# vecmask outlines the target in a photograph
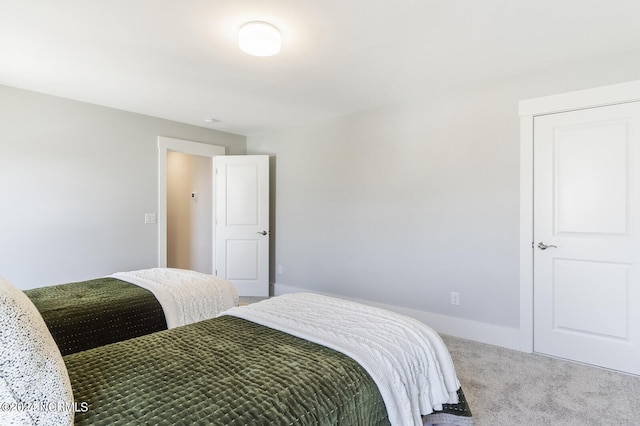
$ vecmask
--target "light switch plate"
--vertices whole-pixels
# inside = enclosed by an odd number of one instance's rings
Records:
[[[145,224],[155,224],[156,222],[156,214],[154,213],[145,213]]]

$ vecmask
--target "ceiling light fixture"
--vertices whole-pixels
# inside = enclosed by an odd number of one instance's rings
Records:
[[[266,22],[253,21],[244,24],[240,29],[238,33],[238,41],[240,49],[251,55],[263,57],[272,56],[280,52],[282,41],[280,32],[276,27]]]

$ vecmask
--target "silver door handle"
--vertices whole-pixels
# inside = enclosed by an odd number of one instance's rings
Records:
[[[557,248],[557,246],[555,245],[546,245],[545,243],[541,242],[537,245],[538,248],[542,250],[546,250],[548,248]]]
[[[270,235],[270,231],[262,230],[264,231],[258,232],[257,233],[257,234],[264,235],[264,236],[269,235]]]

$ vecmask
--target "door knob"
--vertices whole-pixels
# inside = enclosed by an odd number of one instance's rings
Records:
[[[264,235],[264,236],[269,235],[270,235],[270,231],[262,230],[264,231],[258,232],[257,233],[257,234]]]
[[[542,250],[546,250],[548,248],[557,248],[557,246],[555,245],[546,245],[545,243],[541,242],[537,245],[538,248]]]

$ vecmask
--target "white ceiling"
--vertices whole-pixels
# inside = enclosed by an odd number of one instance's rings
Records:
[[[248,135],[369,108],[424,94],[485,83],[576,62],[593,60],[627,52],[638,55],[640,44],[640,0],[103,0],[0,0],[0,84],[18,87],[234,133]],[[268,58],[250,57],[237,48],[236,31],[245,21],[265,20],[281,28],[284,47],[279,55]],[[220,122],[204,123],[206,116],[213,116]]]

